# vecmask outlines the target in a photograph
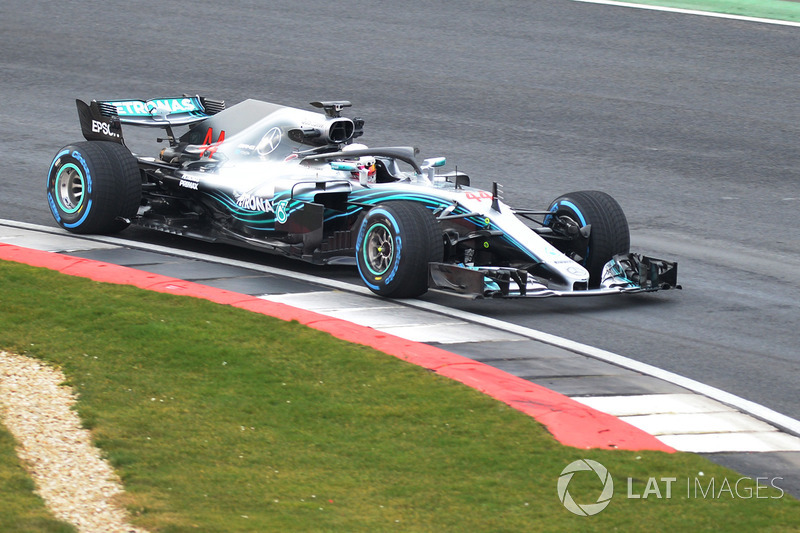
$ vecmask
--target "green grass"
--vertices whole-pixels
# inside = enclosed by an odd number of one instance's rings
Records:
[[[648,0],[620,0],[624,2],[710,12],[796,22],[800,21],[800,3],[786,0]]]
[[[15,453],[15,443],[12,437],[0,423],[0,532],[18,532],[33,531],[66,533],[76,531],[71,526],[55,520],[49,512],[45,509],[43,501],[33,493],[34,486],[33,482],[24,471]]]
[[[740,476],[692,454],[582,450],[561,446],[534,420],[469,388],[366,347],[352,345],[303,326],[204,301],[94,282],[7,262],[0,262],[0,348],[38,357],[62,368],[79,395],[78,413],[122,478],[127,492],[124,500],[137,524],[154,531],[344,531],[634,531],[646,524],[649,531],[798,531],[800,503],[775,491],[760,491],[762,499],[686,497],[685,482],[704,472],[702,479],[733,484]],[[608,508],[592,518],[572,515],[559,503],[555,485],[564,466],[582,457],[597,460],[608,468],[616,482],[616,494]],[[0,497],[0,525],[24,514],[17,500],[34,501],[29,482],[5,482]],[[626,499],[626,480],[630,476],[640,494],[649,477],[677,477],[671,499]],[[576,474],[568,489],[578,503],[590,503],[598,495],[598,481],[594,474]],[[0,472],[21,475],[4,434],[0,434]],[[51,531],[46,526],[29,525],[27,531]],[[45,516],[40,504],[34,513]]]

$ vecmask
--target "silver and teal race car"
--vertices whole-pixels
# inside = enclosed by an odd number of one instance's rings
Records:
[[[369,147],[356,141],[363,134],[364,120],[341,116],[347,101],[312,102],[314,112],[251,99],[226,108],[224,102],[197,96],[158,99],[76,102],[84,140],[64,147],[54,157],[47,178],[47,200],[58,225],[74,233],[113,233],[135,225],[212,242],[232,243],[317,264],[354,262],[365,285],[380,296],[399,298],[420,296],[431,288],[479,297],[582,296],[650,291],[677,287],[677,263],[630,253],[629,225],[620,206],[610,195],[597,191],[579,191],[561,195],[542,210],[512,208],[502,201],[496,182],[490,191],[470,187],[470,178],[462,172],[442,172],[446,159],[438,157],[418,161],[415,147]],[[133,154],[124,141],[122,124],[162,129],[161,150],[152,156]]]

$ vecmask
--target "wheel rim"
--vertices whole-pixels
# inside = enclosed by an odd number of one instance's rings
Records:
[[[78,167],[73,164],[67,164],[60,169],[56,177],[54,190],[59,207],[63,212],[70,214],[74,213],[79,210],[83,202],[85,191],[85,180],[83,174]]]
[[[382,276],[390,267],[392,263],[394,255],[394,249],[392,235],[388,227],[383,224],[375,224],[369,228],[365,240],[363,251],[364,262],[371,274],[375,276]]]

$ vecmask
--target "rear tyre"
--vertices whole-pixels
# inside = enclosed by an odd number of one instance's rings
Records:
[[[558,216],[569,216],[581,227],[591,225],[591,231],[588,239],[579,237],[568,241],[553,241],[553,245],[585,267],[590,275],[590,287],[598,287],[601,281],[603,267],[614,255],[628,253],[630,248],[630,235],[627,219],[619,203],[608,194],[600,191],[579,191],[562,195],[551,203],[548,210]],[[554,221],[553,216],[544,221],[551,226]]]
[[[141,177],[136,159],[124,145],[110,142],[94,141],[76,143],[62,148],[55,157],[50,168],[47,181],[47,200],[54,218],[62,228],[74,233],[95,233],[102,234],[115,233],[127,227],[137,213],[142,193]]]
[[[443,260],[443,239],[438,223],[429,209],[418,203],[410,202],[390,202],[371,209],[361,223],[356,243],[356,259],[359,273],[367,287],[378,295],[396,298],[412,298],[424,294],[428,288],[428,263]]]

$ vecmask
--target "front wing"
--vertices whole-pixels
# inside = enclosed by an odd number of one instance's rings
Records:
[[[582,289],[576,288],[572,290],[552,289],[523,270],[509,267],[493,267],[489,266],[473,267],[442,263],[429,263],[429,288],[443,290],[475,298],[536,298],[556,296],[591,296],[626,293],[652,292],[658,290],[681,289],[677,282],[677,263],[657,259],[633,253],[617,255],[605,265],[600,286],[592,289]]]

